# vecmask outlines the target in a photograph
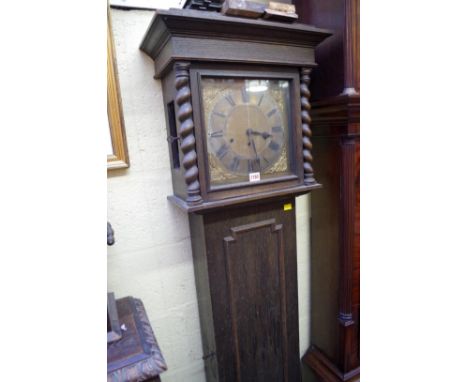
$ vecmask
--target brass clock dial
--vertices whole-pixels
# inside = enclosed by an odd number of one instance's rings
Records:
[[[205,113],[207,150],[210,157],[210,170],[212,177],[216,175],[221,178],[242,182],[248,181],[250,173],[259,173],[263,175],[271,175],[288,168],[287,148],[289,139],[287,100],[285,98],[289,90],[287,81],[273,80],[218,80],[218,83],[204,85],[209,89],[213,89],[212,93],[204,91]]]

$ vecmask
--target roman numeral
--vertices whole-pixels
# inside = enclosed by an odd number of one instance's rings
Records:
[[[223,159],[228,153],[229,152],[229,148],[225,142],[218,150],[216,153],[216,154],[219,159]]]
[[[259,106],[260,106],[263,100],[264,96],[264,94],[262,94],[257,104]]]
[[[254,170],[254,160],[250,159],[248,161],[248,170],[249,172],[253,172]]]
[[[231,171],[235,171],[239,168],[240,162],[240,158],[236,156],[236,158],[235,156],[229,166],[229,167]]]
[[[272,132],[279,133],[277,132],[282,132],[282,127],[280,126],[276,126],[272,127]]]
[[[233,98],[232,99],[232,95],[227,95],[225,98],[232,107],[236,106],[236,104]]]
[[[254,172],[257,168],[257,171],[260,167],[260,159],[249,159],[247,165],[248,163],[248,171],[250,172]]]
[[[267,114],[268,117],[270,117],[277,112],[277,109],[275,108],[273,109],[269,112]]]
[[[276,151],[280,149],[280,145],[276,142],[272,140],[269,145],[270,146],[268,146],[271,150]]]
[[[226,115],[222,113],[215,111],[214,110],[213,114],[222,118],[226,118]]]
[[[213,132],[210,134],[210,138],[219,138],[223,137],[224,133],[222,130],[218,130],[218,131]]]

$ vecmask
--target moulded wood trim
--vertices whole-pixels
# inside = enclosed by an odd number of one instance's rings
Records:
[[[298,70],[294,68],[271,67],[262,69],[254,65],[245,65],[240,66],[198,63],[191,66],[191,84],[193,91],[192,100],[194,112],[194,120],[197,127],[195,132],[197,143],[198,163],[200,171],[201,194],[204,201],[224,200],[231,197],[245,196],[254,192],[262,192],[283,188],[289,188],[303,183],[302,146],[302,135],[300,119],[299,90],[299,77]],[[291,173],[271,178],[267,178],[255,183],[245,182],[226,185],[211,186],[208,180],[209,169],[206,160],[208,156],[205,134],[206,124],[202,106],[203,102],[201,81],[203,77],[256,78],[267,78],[284,79],[291,82],[290,96],[292,100],[290,117],[291,145],[291,164],[290,169]]]
[[[311,105],[312,107],[311,112],[313,119],[313,124],[317,125],[323,122],[346,122],[344,123],[353,122],[360,122],[360,94],[355,95],[343,95],[319,101],[313,101]]]
[[[320,349],[315,346],[311,346],[307,353],[303,356],[303,362],[307,364],[322,380],[324,382],[358,382],[360,378],[360,367],[357,368],[345,374],[340,371],[338,367],[331,362],[321,351]]]
[[[155,67],[156,79],[164,76],[171,67],[173,62],[177,60],[221,62],[248,62],[258,64],[300,66],[313,66],[315,62],[314,48],[333,33],[329,30],[321,29],[304,24],[290,24],[260,20],[250,20],[243,18],[225,16],[214,12],[204,12],[185,9],[181,10],[173,9],[169,11],[158,10],[146,32],[139,48],[155,61]]]
[[[158,10],[146,32],[140,47],[146,53],[156,60],[160,50],[167,41],[167,35],[209,38],[221,38],[225,40],[252,42],[266,42],[275,44],[279,43],[292,46],[315,47],[326,38],[332,35],[331,30],[317,28],[309,25],[297,23],[291,24],[261,20],[251,20],[243,18],[226,16],[215,12],[201,12],[197,10],[182,10],[172,9],[170,10]]]
[[[314,137],[331,136],[339,135],[360,136],[360,94],[354,95],[342,95],[324,100],[311,102],[311,115],[312,121],[311,125],[313,130]]]
[[[246,63],[267,65],[294,66],[307,66],[311,67],[316,66],[314,49],[301,47],[274,44],[262,42],[250,42],[247,49],[244,41],[233,41],[218,39],[205,39],[188,36],[174,36],[165,44],[160,53],[155,60],[155,78],[160,78],[166,74],[174,62],[181,60],[202,62],[237,63]]]
[[[290,197],[294,197],[305,194],[315,189],[321,188],[322,184],[315,184],[313,185],[303,185],[282,189],[275,191],[268,191],[236,197],[213,201],[204,201],[198,205],[189,205],[182,199],[175,195],[168,196],[168,200],[187,213],[193,213],[191,212],[201,213],[211,211],[229,206],[241,204],[257,203],[260,201],[268,201],[277,198]]]

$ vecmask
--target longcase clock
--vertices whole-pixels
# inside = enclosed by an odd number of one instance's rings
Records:
[[[360,193],[360,109],[359,56],[359,24],[360,0],[294,0],[303,22],[334,29],[335,34],[315,51],[320,68],[311,79],[311,89],[314,101],[311,109],[314,151],[316,157],[314,168],[321,174],[320,178],[323,188],[311,196],[311,240],[312,262],[311,302],[314,313],[311,325],[311,345],[303,360],[314,372],[321,382],[358,382],[360,378],[360,251],[359,243],[360,233],[359,219]]]
[[[314,176],[311,140],[309,90],[310,75],[315,65],[314,51],[316,46],[330,35],[329,31],[300,24],[286,24],[229,17],[214,13],[188,10],[157,11],[147,31],[140,48],[155,61],[155,78],[162,79],[174,194],[167,199],[188,213],[189,219],[202,333],[207,381],[295,382],[300,380],[300,361],[298,335],[295,197],[320,187]]]

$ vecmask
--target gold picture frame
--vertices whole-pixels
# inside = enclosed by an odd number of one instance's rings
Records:
[[[107,170],[120,169],[129,167],[129,160],[125,132],[124,121],[123,117],[117,73],[115,65],[115,58],[110,17],[108,12],[107,23],[107,105],[108,121],[110,132],[110,138],[112,145],[112,153],[108,153],[107,158]]]

